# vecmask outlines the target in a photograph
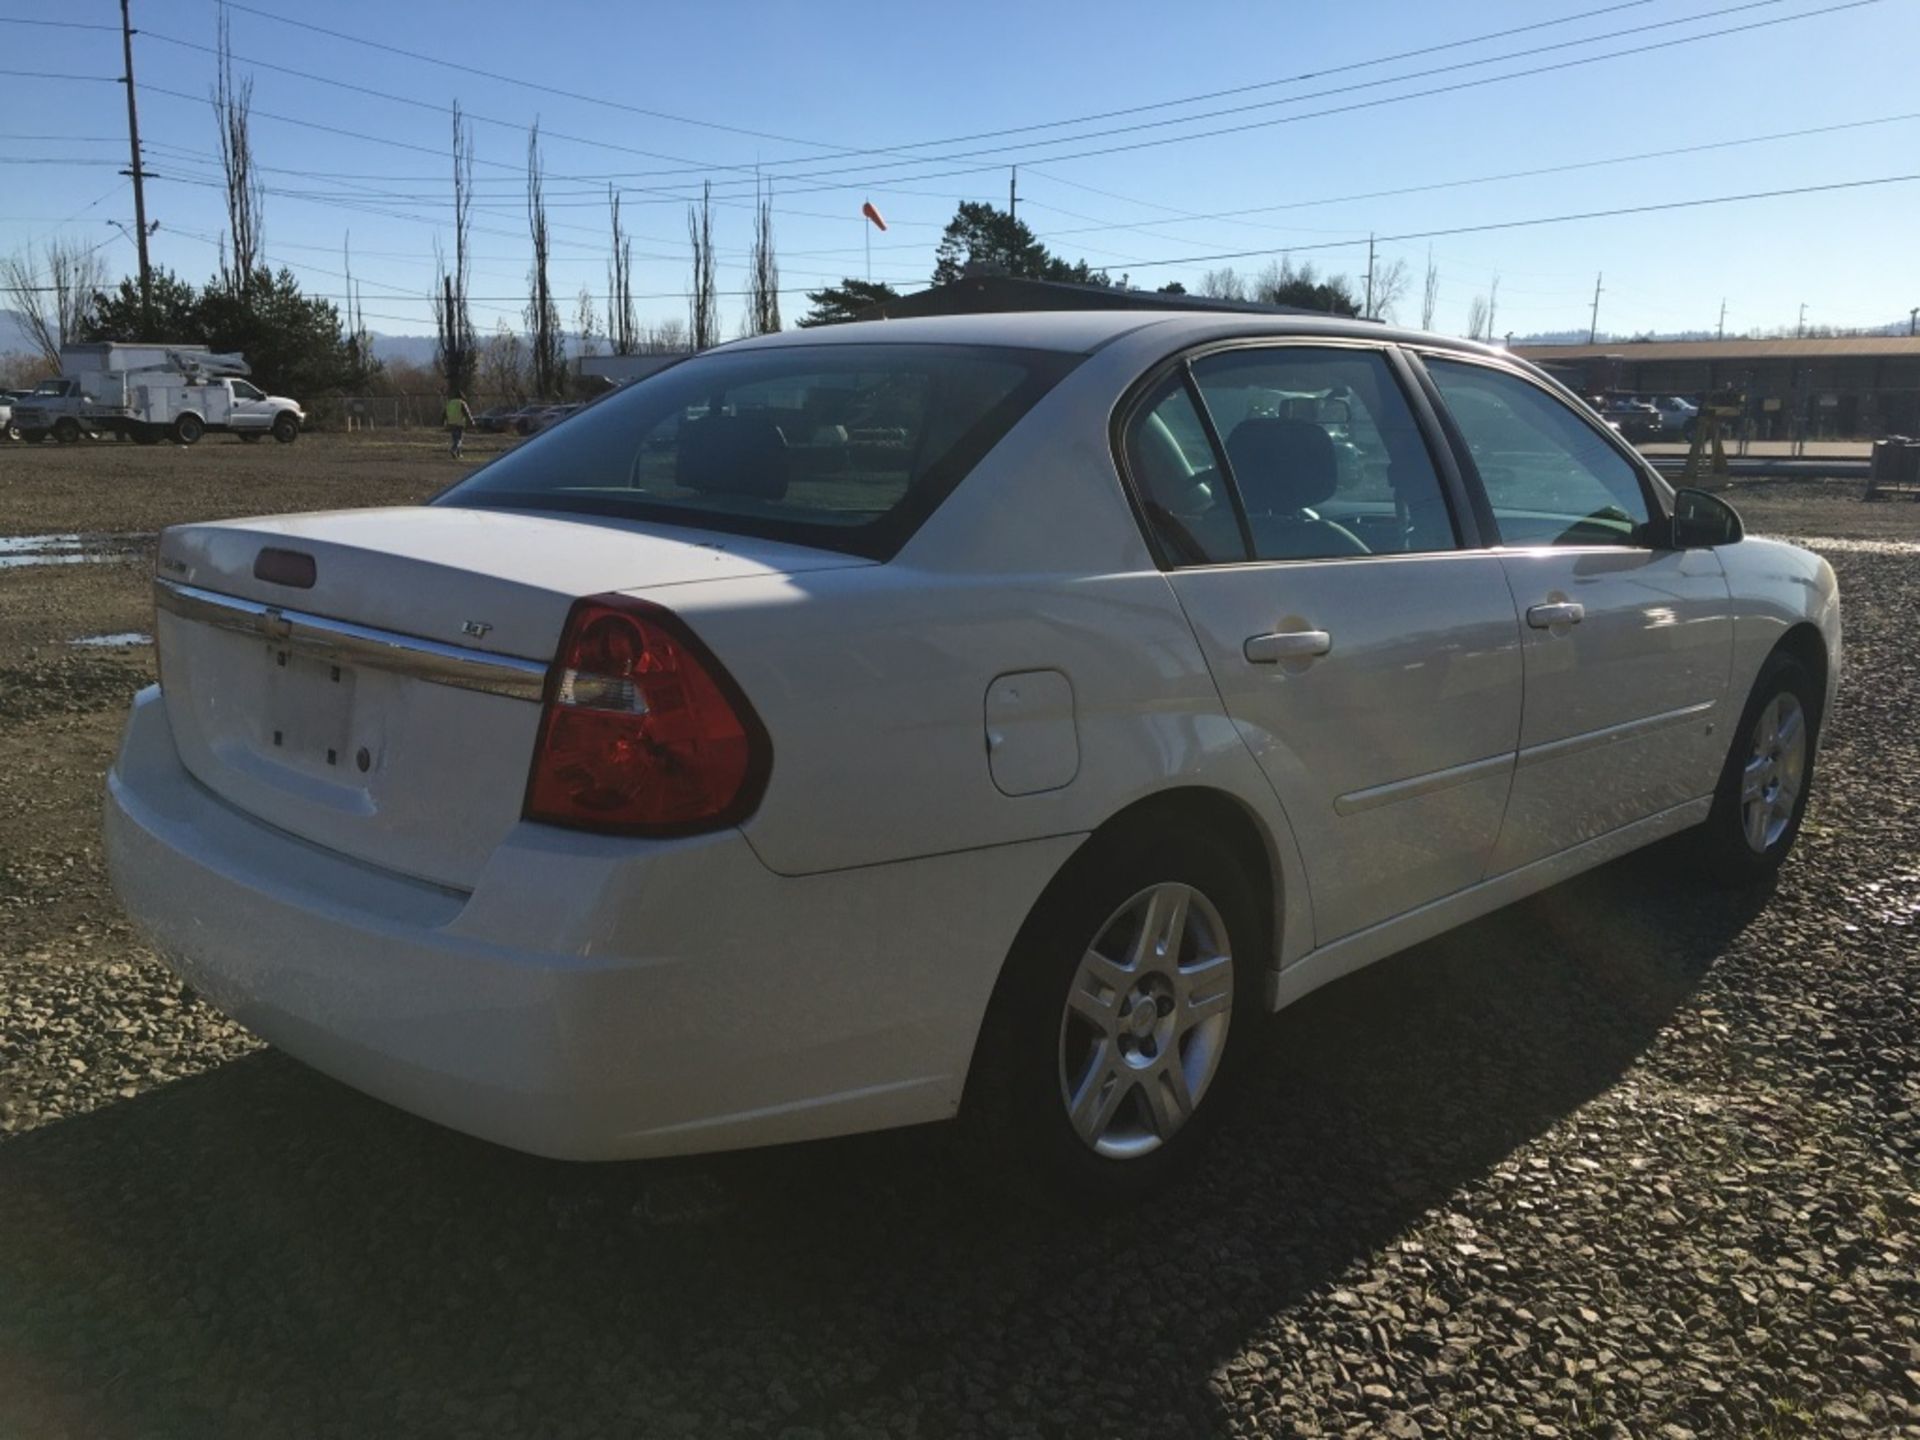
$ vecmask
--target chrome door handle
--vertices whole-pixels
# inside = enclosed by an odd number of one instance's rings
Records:
[[[1526,613],[1527,622],[1532,628],[1547,629],[1555,625],[1580,623],[1584,617],[1584,606],[1578,602],[1556,602],[1536,605],[1529,608]]]
[[[1326,655],[1331,650],[1331,637],[1327,631],[1309,630],[1305,631],[1270,633],[1248,637],[1244,643],[1244,656],[1251,664],[1270,664],[1286,660],[1307,659]]]

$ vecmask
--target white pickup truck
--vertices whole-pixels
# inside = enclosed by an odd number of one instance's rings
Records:
[[[281,444],[297,440],[306,417],[298,401],[265,394],[243,378],[249,368],[243,356],[212,354],[203,346],[142,345],[105,342],[62,347],[62,376],[42,382],[31,394],[15,402],[12,418],[22,440],[33,442],[49,437],[70,444],[89,434],[116,433],[146,445],[167,439],[192,445],[210,430],[227,430],[250,442],[270,433]]]

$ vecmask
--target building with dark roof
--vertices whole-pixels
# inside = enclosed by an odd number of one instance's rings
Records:
[[[1089,284],[1040,280],[983,273],[908,294],[865,311],[861,319],[897,319],[966,314],[1077,310],[1173,310],[1235,313],[1320,314],[1299,308]]]
[[[1920,336],[1881,335],[1798,339],[1613,342],[1591,345],[1514,345],[1513,352],[1546,368],[1582,394],[1681,395],[1695,400],[1711,390],[1732,389],[1745,393],[1754,438],[1849,438],[1899,434],[1920,435]]]

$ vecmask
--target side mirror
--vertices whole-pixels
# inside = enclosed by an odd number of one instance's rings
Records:
[[[1676,491],[1671,525],[1671,549],[1709,548],[1737,542],[1744,537],[1744,525],[1736,510],[1720,497],[1699,489],[1683,488]]]

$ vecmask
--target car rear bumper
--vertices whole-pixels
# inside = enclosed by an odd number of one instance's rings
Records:
[[[945,1118],[956,1111],[981,1016],[1014,932],[1079,837],[1065,837],[801,878],[770,873],[736,830],[671,842],[620,840],[521,824],[498,849],[471,894],[428,884],[316,847],[240,813],[197,783],[180,762],[157,687],[139,695],[108,782],[106,849],[114,887],[169,966],[218,1007],[276,1046],[352,1086],[451,1127],[528,1152],[570,1159],[630,1158],[775,1143]]]

